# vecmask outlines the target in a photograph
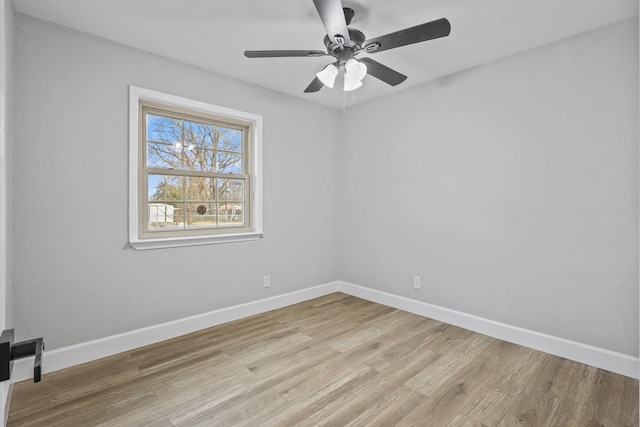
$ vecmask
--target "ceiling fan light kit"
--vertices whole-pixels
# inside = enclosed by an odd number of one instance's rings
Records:
[[[402,83],[408,77],[367,57],[356,61],[355,57],[361,53],[373,54],[386,50],[448,36],[451,29],[449,21],[443,18],[367,40],[364,34],[359,30],[347,27],[350,23],[355,13],[352,8],[346,8],[342,6],[341,0],[313,0],[314,4],[326,30],[324,41],[327,52],[316,50],[274,50],[244,51],[247,58],[304,57],[334,56],[335,61],[323,68],[305,90],[305,93],[318,92],[324,85],[332,89],[340,67],[344,67],[344,91],[354,90],[362,86],[362,80],[368,74],[392,86]]]

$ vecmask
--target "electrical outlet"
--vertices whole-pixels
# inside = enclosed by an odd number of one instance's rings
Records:
[[[263,288],[269,288],[270,286],[270,275],[265,275],[263,278]]]
[[[420,290],[421,288],[421,277],[417,276],[415,276],[413,280],[413,285],[414,289]]]

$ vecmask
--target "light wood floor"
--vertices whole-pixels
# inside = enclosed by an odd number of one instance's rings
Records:
[[[263,314],[43,376],[41,383],[23,382],[14,385],[8,426],[219,426],[431,426],[435,427],[524,426],[638,426],[638,381],[370,302],[338,293]]]

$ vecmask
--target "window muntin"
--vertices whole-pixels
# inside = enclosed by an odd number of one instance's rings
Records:
[[[140,105],[143,148],[142,182],[146,189],[144,203],[140,210],[143,216],[140,234],[144,238],[188,234],[217,233],[234,231],[247,231],[251,229],[250,199],[251,183],[248,167],[250,163],[250,153],[248,141],[252,130],[250,124],[225,120],[214,116],[186,113],[182,110],[143,101]]]

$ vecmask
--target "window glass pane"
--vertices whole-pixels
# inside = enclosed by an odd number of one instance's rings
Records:
[[[215,178],[197,177],[186,177],[185,190],[185,200],[190,201],[203,201],[201,202],[213,201],[215,196],[214,190]]]
[[[151,114],[146,114],[146,123],[147,125],[146,130],[147,140],[155,142],[165,142],[170,144],[174,144],[182,140],[181,120],[167,117],[159,116]]]
[[[182,194],[183,178],[179,176],[148,174],[148,201],[179,201],[183,199]]]
[[[217,178],[217,195],[218,201],[224,202],[228,201],[239,202],[244,202],[244,179],[227,179]]]
[[[187,169],[199,171],[215,171],[215,166],[216,156],[215,151],[196,147],[191,148],[187,147],[184,150],[184,162]]]
[[[234,152],[238,153],[242,153],[243,130],[225,128],[223,127],[218,127],[218,149],[221,150]]]
[[[240,174],[243,172],[242,161],[242,154],[227,152],[219,151],[217,155],[218,172]]]
[[[240,227],[245,225],[244,220],[244,203],[236,202],[229,202],[225,203],[218,203],[218,223],[219,227]]]
[[[185,120],[184,123],[184,143],[185,147],[196,148],[202,148],[215,149],[215,131],[213,126],[211,125]]]
[[[176,147],[176,145],[164,143],[149,142],[147,145],[147,166],[153,168],[178,169],[181,164],[182,149]]]
[[[213,228],[217,227],[217,219],[216,204],[213,202],[206,203],[202,202],[192,203],[187,202],[186,204],[186,228]]]
[[[207,171],[213,171],[213,165],[215,142],[215,128],[211,125],[190,121],[184,121],[184,135],[183,148],[184,152],[183,163],[183,167],[188,170]]]

